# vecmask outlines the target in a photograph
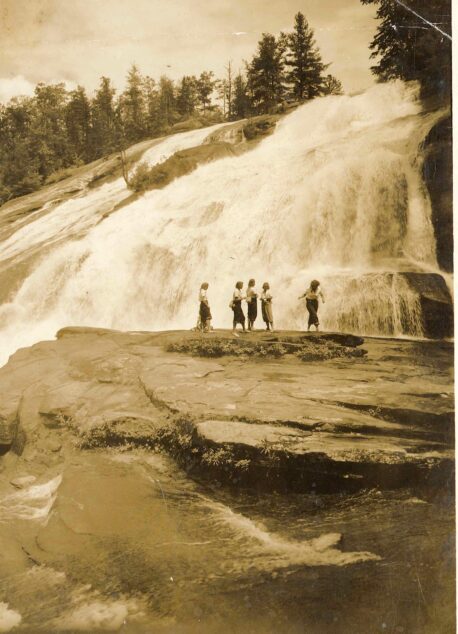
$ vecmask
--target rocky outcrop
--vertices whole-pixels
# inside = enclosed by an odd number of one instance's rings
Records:
[[[266,115],[252,118],[244,125],[243,130],[245,138],[249,141],[264,137],[272,133],[275,129],[276,124],[280,116],[278,115]]]
[[[3,450],[17,456],[22,463],[49,468],[59,463],[70,449],[130,445],[167,451],[195,477],[230,481],[258,487],[299,490],[377,486],[393,487],[413,483],[443,482],[451,474],[453,393],[449,375],[452,359],[452,345],[443,343],[384,340],[366,340],[367,358],[337,358],[319,362],[305,362],[292,355],[263,359],[246,357],[200,358],[165,350],[171,343],[197,337],[194,332],[128,333],[95,329],[70,328],[59,331],[57,341],[45,342],[17,352],[0,372],[0,416]],[[291,343],[314,337],[313,333],[274,333],[275,338]],[[361,344],[357,337],[322,333],[348,344]],[[248,336],[268,344],[273,336],[259,331]],[[230,333],[218,332],[212,336],[230,339]]]
[[[438,122],[432,129],[426,138],[423,145],[424,151],[423,176],[430,196],[432,208],[432,218],[437,244],[437,257],[439,265],[442,269],[449,272],[453,270],[453,165],[452,142],[452,120],[450,114]]]
[[[145,191],[151,189],[161,189],[176,179],[192,172],[200,165],[220,159],[235,155],[236,151],[231,143],[220,142],[201,145],[176,152],[170,157],[163,162],[150,168],[140,163],[129,182],[129,186],[137,192]]]
[[[404,272],[398,274],[408,281],[409,286],[418,294],[421,309],[424,333],[427,338],[444,338],[453,336],[454,326],[454,315],[452,299],[448,288],[443,277],[438,274],[428,273]]]
[[[250,149],[263,138],[274,132],[279,115],[267,115],[255,117],[249,120],[242,120],[222,127],[208,135],[203,144],[198,146],[175,152],[172,156],[161,163],[150,168],[144,164],[139,165],[129,180],[129,187],[138,193],[152,189],[161,189],[176,179],[192,172],[199,166],[223,158],[238,155]]]
[[[280,118],[279,114],[262,115],[240,120],[222,127],[211,133],[204,142],[207,143],[218,143],[225,142],[235,144],[246,143],[247,147],[252,147],[254,143],[271,134],[275,131],[276,124]]]

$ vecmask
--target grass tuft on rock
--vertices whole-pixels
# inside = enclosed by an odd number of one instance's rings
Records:
[[[237,341],[213,338],[206,338],[204,339],[192,339],[184,341],[171,343],[167,347],[167,351],[172,352],[177,352],[190,354],[195,356],[208,357],[237,356],[255,356],[264,357],[268,356],[281,357],[287,353],[287,349],[279,343],[247,342],[241,342]]]
[[[307,362],[312,361],[319,361],[341,357],[344,358],[360,358],[367,354],[366,350],[359,348],[353,348],[341,345],[331,341],[321,341],[318,343],[310,342],[302,343],[300,347],[295,354],[299,358],[303,361]]]
[[[244,341],[206,337],[189,339],[169,344],[166,348],[168,352],[175,352],[189,354],[195,356],[216,358],[226,356],[247,357],[255,357],[264,358],[269,357],[280,358],[288,354],[293,354],[303,361],[322,361],[335,358],[362,358],[367,352],[363,349],[344,346],[329,340],[303,341],[297,344],[274,342]]]

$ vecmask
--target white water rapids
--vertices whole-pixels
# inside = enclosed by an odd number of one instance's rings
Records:
[[[53,337],[59,328],[73,324],[131,330],[190,328],[195,324],[198,308],[197,296],[201,282],[207,280],[214,327],[230,327],[233,317],[228,305],[235,282],[255,277],[258,285],[269,280],[274,300],[274,315],[276,328],[301,329],[306,325],[305,305],[296,300],[313,278],[319,278],[328,297],[320,310],[323,329],[352,330],[362,334],[422,335],[418,298],[397,272],[404,270],[437,271],[430,202],[421,177],[421,164],[417,158],[419,144],[440,116],[436,113],[422,114],[416,86],[398,82],[376,86],[361,95],[320,98],[302,106],[278,122],[276,132],[247,153],[205,165],[161,190],[151,191],[103,219],[108,197],[112,202],[123,188],[121,179],[54,207],[49,213],[22,226],[1,244],[0,269],[3,261],[20,262],[34,250],[40,253],[33,270],[28,272],[0,309],[0,362],[19,347]],[[181,134],[154,147],[148,162],[156,162],[178,149],[201,144],[211,129]]]

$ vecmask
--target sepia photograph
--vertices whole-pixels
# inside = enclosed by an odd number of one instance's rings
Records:
[[[136,634],[456,634],[452,65],[452,0],[0,0],[0,633],[35,634],[123,633]]]

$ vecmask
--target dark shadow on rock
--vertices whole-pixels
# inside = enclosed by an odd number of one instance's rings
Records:
[[[422,313],[424,332],[425,336],[429,338],[444,338],[453,336],[454,324],[454,317],[452,299],[444,279],[440,274],[426,273],[403,272],[398,275],[404,277],[411,287],[419,296]]]
[[[453,271],[453,165],[452,142],[452,123],[451,114],[438,122],[431,130],[423,144],[425,155],[423,167],[423,176],[430,196],[432,208],[432,219],[437,245],[437,257],[439,266],[444,270],[449,272]]]

